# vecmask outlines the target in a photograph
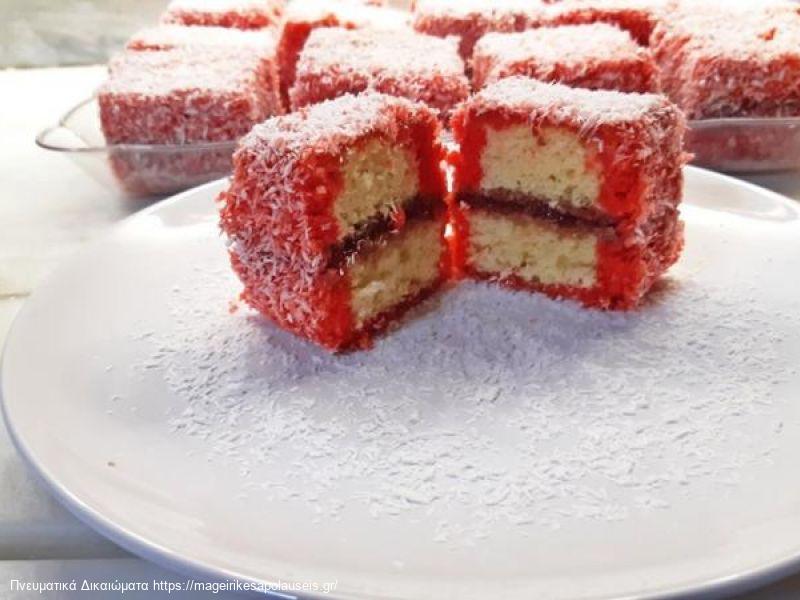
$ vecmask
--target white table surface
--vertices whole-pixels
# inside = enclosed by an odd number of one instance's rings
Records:
[[[101,66],[63,69],[41,69],[0,72],[0,97],[4,99],[0,117],[0,281],[0,345],[4,340],[13,318],[35,286],[65,258],[115,222],[145,205],[128,199],[92,180],[66,157],[38,149],[32,142],[38,129],[53,123],[64,110],[90,94],[104,75]],[[133,557],[85,526],[60,507],[34,478],[13,449],[5,428],[0,427],[0,599],[111,597],[232,598],[231,594],[142,594],[110,592],[49,592],[25,591],[12,587],[12,580],[32,582],[64,581],[81,580],[135,582],[161,580],[180,582],[185,578]],[[800,574],[760,591],[742,596],[737,600],[786,600],[800,597]],[[775,175],[751,179],[800,200],[800,175]]]

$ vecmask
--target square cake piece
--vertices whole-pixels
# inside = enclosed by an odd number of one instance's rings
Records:
[[[98,92],[101,124],[108,143],[181,144],[202,141],[234,140],[248,132],[254,124],[281,111],[274,84],[274,73],[265,69],[264,57],[250,48],[178,48],[166,51],[144,52],[125,52],[110,61],[108,79]]]
[[[574,87],[644,93],[658,91],[658,71],[651,53],[636,43],[627,32],[605,24],[539,28],[519,33],[489,33],[476,44],[472,61],[472,83],[476,90],[500,79],[515,75],[530,77],[549,82],[557,82]]]
[[[553,5],[549,10],[550,14],[548,20],[551,24],[562,25],[574,25],[598,23],[606,23],[614,25],[629,32],[638,43],[644,46],[649,45],[651,34],[669,7],[670,0],[563,0]]]
[[[702,119],[732,117],[772,117],[800,115],[800,7],[792,3],[775,3],[768,6],[738,6],[732,16],[727,5],[715,10],[710,8],[679,11],[657,27],[653,37],[653,49],[662,73],[662,84],[667,94],[686,112],[688,119]]]
[[[311,32],[317,28],[340,27],[348,29],[358,29],[371,28],[380,30],[404,29],[409,27],[409,17],[407,12],[375,5],[384,3],[365,0],[293,0],[288,6],[280,38],[278,54],[280,67],[282,98],[288,106],[288,92],[294,82],[297,60]]]
[[[519,32],[547,21],[546,4],[543,0],[496,0],[490,3],[483,0],[417,0],[413,9],[413,26],[418,32],[440,37],[456,36],[459,40],[459,51],[465,62],[471,58],[474,46],[483,35],[490,32]]]
[[[576,299],[588,306],[612,309],[635,308],[655,280],[676,261],[682,246],[682,227],[678,219],[678,205],[682,196],[682,140],[685,126],[681,112],[662,96],[585,90],[513,76],[487,86],[458,109],[451,124],[461,151],[451,158],[455,171],[453,202],[456,265],[473,278],[497,280],[506,285],[542,291],[554,297]]]
[[[210,48],[188,47],[161,51],[129,51],[111,60],[108,79],[98,91],[100,121],[107,143],[113,147],[110,158],[112,170],[125,190],[136,195],[165,194],[228,174],[231,166],[232,143],[269,115],[282,113],[277,89],[274,63],[252,48]],[[230,142],[204,146],[200,142]],[[170,146],[168,150],[147,145]]]
[[[470,91],[469,83],[464,73],[464,65],[458,53],[456,40],[423,35],[410,31],[383,31],[369,30],[353,31],[340,28],[316,29],[310,36],[298,61],[295,81],[289,93],[291,108],[295,109],[348,93],[359,93],[366,90],[372,90],[417,101],[421,101],[438,110],[443,117],[458,103],[467,98]]]
[[[440,127],[435,113],[424,105],[374,92],[355,96],[349,95],[258,124],[243,140],[235,156],[235,170],[229,189],[220,196],[222,228],[228,237],[232,265],[244,284],[242,299],[282,327],[334,351],[368,346],[373,338],[414,305],[434,292],[449,275],[449,255],[444,238],[445,214],[445,183],[441,164],[443,153],[438,141]]]
[[[285,0],[172,0],[161,18],[162,23],[187,25],[188,26],[215,26],[242,29],[258,29],[280,24],[285,8]]]

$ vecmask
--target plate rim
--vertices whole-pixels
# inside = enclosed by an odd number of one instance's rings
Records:
[[[60,264],[37,286],[18,312],[8,330],[0,358],[0,413],[13,446],[29,470],[59,504],[86,526],[138,557],[161,567],[181,574],[198,577],[206,581],[240,581],[268,587],[289,581],[276,575],[265,578],[256,578],[185,556],[118,524],[84,502],[53,474],[47,466],[38,461],[11,419],[9,403],[5,389],[6,363],[21,317],[28,311],[29,299],[48,286],[57,272],[86,253],[91,253],[94,247],[111,238],[129,222],[179,203],[186,197],[191,197],[222,185],[228,178],[222,178],[189,189],[154,203],[122,219],[94,238]],[[749,592],[800,572],[800,547],[797,553],[744,570],[702,581],[684,583],[672,588],[647,592],[634,592],[617,598],[628,600],[669,600],[681,598],[717,598]],[[684,167],[686,173],[727,185],[734,185],[794,206],[796,202],[786,196],[753,183],[728,175],[689,165]],[[338,592],[322,594],[306,591],[289,594],[268,590],[263,597],[308,599],[312,600],[341,600],[364,597],[361,593]]]

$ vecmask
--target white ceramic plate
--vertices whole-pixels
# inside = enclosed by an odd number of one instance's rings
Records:
[[[138,554],[166,565],[210,577],[267,582],[304,582],[311,597],[336,580],[335,597],[430,598],[566,598],[661,597],[685,593],[737,591],[787,573],[800,564],[800,375],[800,214],[787,199],[725,177],[688,168],[686,254],[640,312],[626,315],[591,312],[543,298],[468,283],[437,299],[371,352],[334,357],[286,334],[233,303],[238,292],[215,221],[216,183],[190,191],[131,218],[62,269],[28,301],[11,332],[1,368],[5,415],[18,448],[59,498],[87,523]]]

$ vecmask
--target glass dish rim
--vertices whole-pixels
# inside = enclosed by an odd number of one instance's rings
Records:
[[[127,143],[99,145],[69,146],[56,144],[47,141],[49,136],[59,130],[66,130],[74,133],[74,129],[69,126],[68,122],[73,115],[90,103],[96,101],[97,96],[91,96],[75,104],[61,116],[56,124],[46,127],[38,132],[35,138],[35,142],[38,147],[54,152],[92,154],[106,153],[110,151],[149,152],[161,151],[166,152],[182,152],[204,150],[228,150],[236,147],[238,140],[230,140],[207,142],[195,142],[183,144],[161,144]]]
[[[687,120],[688,128],[702,129],[715,127],[732,126],[766,126],[800,125],[800,116],[795,117],[732,117],[701,119]]]
[[[235,147],[239,140],[230,140],[207,142],[195,142],[183,144],[163,144],[129,143],[98,145],[70,146],[55,144],[48,141],[50,135],[61,129],[75,133],[68,123],[71,117],[90,103],[96,101],[97,97],[92,95],[76,104],[64,113],[55,125],[48,126],[38,132],[34,141],[39,147],[49,151],[65,153],[95,154],[113,151],[144,152],[186,152],[208,150],[227,150]],[[783,126],[800,126],[800,116],[796,117],[733,117],[687,120],[688,128],[697,131],[715,128],[730,127]]]

